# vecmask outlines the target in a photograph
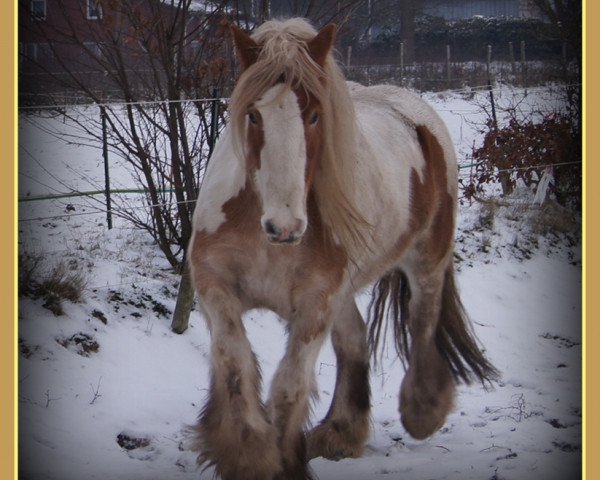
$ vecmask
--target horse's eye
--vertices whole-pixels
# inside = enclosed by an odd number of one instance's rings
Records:
[[[253,124],[257,124],[258,122],[257,116],[255,112],[251,111],[247,113],[249,114],[248,115],[249,121]]]
[[[309,124],[312,125],[316,124],[319,118],[319,114],[318,112],[314,112],[311,116],[309,120]]]

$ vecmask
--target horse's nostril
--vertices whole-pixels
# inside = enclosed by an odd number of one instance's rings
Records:
[[[277,237],[281,235],[281,230],[277,227],[274,224],[271,220],[267,220],[265,223],[264,228],[266,234],[270,236]]]

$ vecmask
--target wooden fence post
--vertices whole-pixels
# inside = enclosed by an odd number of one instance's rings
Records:
[[[509,41],[509,54],[511,65],[511,72],[514,76],[516,72],[515,58],[514,51],[514,46],[512,41]]]
[[[400,42],[399,58],[400,64],[400,85],[403,85],[404,69],[404,43]]]
[[[520,45],[521,49],[521,71],[523,79],[523,83],[525,91],[524,92],[525,97],[527,96],[528,76],[526,59],[525,48],[525,42],[526,41],[522,40]]]
[[[447,77],[447,81],[450,82],[451,78],[451,68],[450,64],[451,58],[451,48],[449,44],[447,44],[446,47],[446,63]]]

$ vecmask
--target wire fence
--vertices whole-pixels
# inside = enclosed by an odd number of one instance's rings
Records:
[[[201,98],[191,98],[171,100],[167,99],[128,101],[109,101],[98,103],[65,102],[57,101],[53,103],[30,105],[22,105],[18,106],[18,111],[25,114],[49,111],[60,113],[73,108],[90,107],[98,108],[103,107],[116,108],[130,106],[165,106],[172,103],[177,104],[212,103],[216,102],[227,104],[231,98],[227,97],[203,97]],[[471,95],[482,92],[494,92],[509,91],[514,88],[518,88],[502,82],[495,82],[492,86],[482,83],[478,85],[453,88],[447,88],[437,93]],[[527,88],[527,93],[533,93],[541,91],[548,91],[560,89],[577,88],[581,88],[582,83],[556,83],[548,85],[540,85]],[[55,99],[67,99],[71,98],[69,94],[65,92],[64,94],[57,93]]]
[[[498,82],[528,87],[558,81],[565,82],[567,78],[576,78],[580,73],[576,61],[558,53],[543,60],[531,60],[523,51],[520,59],[511,54],[509,60],[496,45],[492,53],[492,45],[480,44],[476,50],[485,54],[479,55],[462,55],[464,49],[439,44],[434,49],[439,52],[427,61],[423,58],[418,61],[405,62],[403,47],[397,54],[385,55],[357,51],[352,58],[352,48],[337,54],[337,60],[343,68],[348,79],[369,85],[383,82],[410,87],[420,91],[437,91],[476,85],[486,82],[490,72]],[[61,93],[60,89],[71,84],[70,78],[83,78],[96,98],[110,98],[117,101],[124,95],[113,79],[122,75],[127,75],[129,88],[140,93],[145,91],[150,79],[161,72],[142,67],[137,69],[123,68],[122,72],[106,69],[93,69],[65,71],[50,68],[44,71],[28,68],[21,69],[20,74],[19,104],[33,106],[48,103],[48,99],[62,98],[62,103],[86,103],[89,96],[73,90]],[[221,88],[226,92],[232,89],[232,82],[222,82]]]
[[[182,201],[172,201],[156,203],[145,203],[144,205],[112,208],[107,208],[106,203],[100,202],[92,211],[63,213],[55,215],[41,215],[23,216],[17,220],[21,223],[101,214],[108,215],[112,213],[118,216],[136,210],[146,210],[158,207],[170,207],[185,203],[189,204],[194,203],[195,198]],[[69,188],[65,191],[60,191],[55,188],[44,184],[38,179],[30,179],[43,185],[54,192],[49,194],[23,196],[18,199],[19,203],[66,199],[76,197],[84,197],[88,198],[100,195],[123,195],[148,194],[148,190],[133,187],[127,188],[83,190]],[[225,104],[229,101],[229,97],[212,96],[212,97],[171,100],[160,99],[131,102],[113,102],[90,104],[83,108],[93,107],[95,109],[109,108],[114,109],[134,105],[140,107],[151,107],[176,103],[200,103]],[[501,84],[488,85],[482,84],[471,87],[465,87],[446,90],[446,94],[470,96],[478,94],[500,94],[511,90]],[[77,103],[67,104],[24,105],[19,107],[19,112],[24,115],[41,115],[49,111],[63,113],[68,110],[82,108],[81,104]],[[528,89],[529,94],[573,87],[580,87],[580,83],[554,86],[539,86]],[[479,164],[468,163],[459,167],[459,177],[466,178],[473,175],[473,171]],[[500,170],[496,173],[507,172],[514,172],[518,170],[536,168],[543,169],[554,165],[546,164],[541,164]],[[438,106],[437,110],[462,115],[472,114],[473,110],[458,111],[454,109],[442,108]],[[543,109],[538,106],[535,113],[543,114],[554,112],[554,108]],[[20,143],[19,148],[27,154],[31,156],[26,147]],[[573,164],[577,162],[563,162],[553,166]],[[19,171],[20,175],[27,177],[27,172]],[[173,188],[162,192],[174,192]],[[487,101],[484,96],[481,101]]]
[[[102,214],[106,215],[110,212],[106,209],[98,209],[90,212],[70,213],[46,216],[38,216],[27,218],[19,218],[19,222],[28,222],[49,220]],[[137,207],[120,208],[119,210],[111,210],[111,212],[118,214],[127,211],[141,210],[150,209],[156,207],[167,207],[182,204],[190,204],[195,203],[198,199],[191,199],[189,200],[148,204]],[[20,199],[19,201],[53,200],[71,197],[90,197],[96,195],[105,195],[103,190],[88,192],[75,192],[51,196],[46,196],[35,198],[28,198]],[[539,164],[520,167],[515,167],[507,169],[497,169],[493,171],[496,173],[508,172],[511,173],[520,170],[543,169],[552,167],[572,165],[581,165],[582,162],[562,162],[551,164]],[[112,194],[127,193],[147,193],[147,190],[137,189],[130,189],[128,190],[113,190]],[[473,174],[466,172],[463,173],[459,172],[458,177],[467,178]],[[464,166],[459,166],[459,170],[476,167],[478,165],[466,165]]]
[[[98,103],[90,103],[84,104],[75,102],[71,103],[67,103],[57,102],[49,104],[19,106],[18,110],[25,113],[30,112],[35,112],[47,110],[54,111],[59,111],[86,106],[95,107],[107,107],[114,108],[130,106],[165,106],[169,104],[201,103],[218,102],[228,102],[230,97],[210,97],[204,98],[179,99],[173,100],[167,99],[151,100],[129,101],[109,101]],[[65,92],[64,97],[58,94],[56,98],[69,98]]]
[[[100,216],[113,216],[129,221],[136,211],[146,215],[154,208],[175,209],[176,205],[196,203],[196,198],[177,200],[171,196],[169,200],[156,203],[149,200],[148,189],[129,187],[107,189],[102,187],[101,180],[93,180],[99,188],[76,189],[66,180],[59,178],[59,174],[53,171],[41,161],[41,167],[57,184],[30,176],[30,181],[38,182],[49,194],[21,196],[18,200],[22,208],[18,220],[20,229],[26,234],[39,231],[40,226],[65,232],[74,237],[65,249],[57,249],[49,245],[39,245],[45,255],[55,260],[80,255],[73,247],[77,242],[77,225],[88,224],[94,226],[93,231],[100,232],[106,229],[105,223],[95,220]],[[490,108],[490,98],[513,98],[511,109],[529,110],[523,114],[542,116],[556,112],[556,105],[548,103],[533,105],[527,104],[523,98],[537,95],[556,98],[558,92],[570,88],[582,88],[579,83],[529,86],[528,89],[508,87],[500,81],[446,89],[441,93],[422,93],[426,95],[457,96],[466,101],[464,109],[445,107],[442,101],[434,106],[439,113],[459,115],[463,122],[470,123],[472,114]],[[19,106],[19,114],[35,122],[37,118],[68,116],[71,110],[86,111],[86,115],[98,117],[97,112],[105,108],[115,111],[132,106],[142,109],[163,108],[171,103],[225,105],[229,102],[229,97],[216,95],[207,97],[176,100],[157,99],[132,102],[114,101],[102,103],[86,104],[79,102],[66,103],[66,97],[63,102]],[[129,287],[134,283],[138,286],[152,285],[159,281],[164,283],[164,279],[151,278],[137,271],[127,271],[127,279],[111,278],[101,284],[88,284],[82,289],[89,292],[104,292]],[[526,169],[537,169],[541,171],[548,167],[576,165],[582,162],[561,162],[553,164],[546,163],[495,170],[495,174],[512,173]],[[459,167],[458,175],[460,180],[472,179],[481,165],[466,156]],[[86,211],[72,211],[56,212],[56,210],[70,206],[73,198],[82,198],[80,204],[85,205]],[[34,236],[31,243],[25,242],[21,245],[20,252],[27,252],[44,240]],[[19,148],[26,156],[35,157],[26,144],[20,143]],[[119,200],[110,206],[101,196],[108,198],[112,196]],[[176,280],[177,274],[170,270],[164,277]],[[107,255],[112,259],[117,258],[114,253],[99,253],[100,258]],[[175,189],[169,188],[162,191],[171,195]],[[20,170],[19,175],[28,176],[28,172]],[[133,228],[124,223],[119,228]],[[65,138],[56,141],[69,142]]]

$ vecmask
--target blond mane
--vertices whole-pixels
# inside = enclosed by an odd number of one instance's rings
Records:
[[[232,94],[230,108],[234,144],[243,152],[246,120],[245,116],[251,104],[261,97],[265,92],[282,78],[289,88],[303,88],[321,103],[324,134],[324,147],[319,169],[314,180],[314,191],[321,216],[337,240],[347,248],[353,258],[365,244],[364,231],[366,223],[351,199],[350,193],[354,188],[355,182],[352,168],[355,160],[357,129],[353,104],[344,77],[331,52],[329,52],[323,68],[312,59],[307,48],[307,42],[314,38],[317,32],[305,19],[296,18],[283,21],[269,21],[260,26],[251,36],[261,48],[257,60],[242,73]]]

